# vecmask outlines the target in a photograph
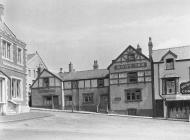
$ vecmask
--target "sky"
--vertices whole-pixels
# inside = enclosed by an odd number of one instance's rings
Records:
[[[75,70],[83,70],[92,69],[93,61],[98,59],[99,68],[106,68],[127,46],[131,45],[136,48],[138,43],[141,47],[143,52],[146,56],[148,53],[148,38],[151,37],[154,45],[153,49],[157,49],[187,45],[190,45],[190,0],[0,0],[0,2],[4,4],[5,8],[4,17],[5,15],[5,22],[18,38],[27,44],[27,52],[32,53],[36,51],[39,53],[50,70],[57,71],[62,67],[64,71],[68,71],[68,64],[72,62]]]

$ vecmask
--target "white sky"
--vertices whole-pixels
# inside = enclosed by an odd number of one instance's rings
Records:
[[[49,68],[49,69],[58,71],[61,66],[64,71],[68,71],[68,65],[70,61],[73,63],[75,69],[78,70],[92,69],[93,61],[97,58],[100,68],[105,68],[129,45],[136,47],[139,42],[140,45],[144,53],[148,55],[148,49],[147,45],[149,36],[151,36],[154,44],[154,49],[190,44],[190,0],[5,0],[2,2],[5,6],[5,21],[18,38],[27,43],[27,48],[29,53],[38,51]]]

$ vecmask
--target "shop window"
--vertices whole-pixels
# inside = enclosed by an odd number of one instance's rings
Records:
[[[89,104],[87,103],[93,103],[93,93],[84,93],[83,96],[83,103],[87,104],[85,103]]]
[[[43,87],[49,87],[49,78],[43,78]]]
[[[128,60],[130,61],[134,61],[135,59],[135,54],[134,53],[130,53],[129,55],[128,53]]]
[[[13,78],[12,77],[11,83],[12,87],[12,91],[11,92],[12,98],[21,98],[21,93],[22,95],[21,90],[21,80]]]
[[[141,89],[128,89],[126,90],[125,91],[125,100],[126,102],[135,101],[141,101],[142,100],[141,95]]]
[[[51,106],[52,104],[52,97],[50,96],[44,96],[43,99],[43,104],[47,106]]]
[[[162,80],[162,84],[163,90],[162,88],[163,92],[161,93],[166,94],[176,94],[178,89],[178,78],[167,78]]]
[[[129,72],[127,78],[128,76],[128,83],[136,83],[138,80],[137,72]]]
[[[172,58],[168,59],[166,59],[166,70],[170,70],[174,69],[174,59]]]
[[[71,83],[72,89],[74,89],[78,88],[78,82],[76,81],[72,81]]]
[[[104,79],[98,79],[97,83],[98,81],[98,87],[104,87]]]

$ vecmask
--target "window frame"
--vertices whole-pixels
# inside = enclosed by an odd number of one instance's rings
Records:
[[[125,101],[126,103],[131,102],[138,102],[142,101],[142,89],[138,88],[132,88],[130,89],[126,89],[124,90],[125,96]]]
[[[162,95],[176,95],[179,89],[179,78],[177,77],[173,77],[169,78],[163,78],[162,81]],[[175,87],[174,88],[175,91],[171,93],[168,94],[167,90],[168,92],[167,82],[171,80],[172,82],[172,78],[173,79]]]
[[[17,60],[17,64],[18,64],[23,66],[24,60],[23,56],[24,52],[23,53],[23,48],[22,48],[18,46],[17,47],[17,55],[16,56]],[[18,53],[19,55],[19,50],[21,50],[20,53],[20,57],[19,57]]]
[[[166,70],[173,70],[174,69],[174,58],[168,58],[165,60],[165,67],[166,67]],[[167,62],[168,60],[173,60],[169,63],[169,62]],[[171,64],[170,64],[171,63]]]
[[[82,96],[83,100],[83,104],[93,104],[94,102],[94,94],[92,93],[83,93]],[[88,101],[85,100],[88,99]],[[87,98],[86,99],[86,97],[87,97]]]
[[[127,83],[137,83],[138,81],[138,72],[128,72],[127,75]],[[135,78],[135,81],[130,81],[133,79],[134,80]],[[135,74],[135,76],[133,75],[132,77],[132,74]]]
[[[44,78],[42,78],[42,87],[47,88],[50,86],[50,80],[49,77],[44,77]],[[47,80],[46,82],[45,80]],[[46,83],[47,82],[47,83]],[[46,84],[46,85],[45,85]]]
[[[13,48],[10,47],[13,47],[13,43],[12,43],[6,39],[5,38],[1,38],[1,44],[2,48],[1,46],[2,50],[2,58],[9,61],[13,62]],[[9,58],[7,57],[8,53],[8,45],[7,44],[11,45],[9,47]],[[4,41],[5,43],[5,48],[2,46],[4,46],[3,43]]]
[[[16,100],[22,101],[23,99],[23,79],[13,76],[11,78],[11,99]],[[20,81],[20,91],[19,89],[20,93],[20,97],[17,96],[18,93],[15,94],[17,95],[15,96],[12,95],[16,93],[14,93],[13,92],[13,82],[12,84],[13,80],[13,79],[19,81]],[[18,90],[16,91],[18,92]]]

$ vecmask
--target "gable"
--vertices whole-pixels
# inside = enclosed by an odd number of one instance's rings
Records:
[[[139,52],[131,46],[128,46],[116,59],[112,61],[112,62],[108,67],[109,70],[111,66],[115,63],[124,63],[142,61],[150,61],[145,55],[140,52]],[[133,58],[134,56],[134,60],[131,60],[131,58]]]
[[[166,54],[162,56],[161,61],[165,60],[163,59],[173,58],[177,58],[177,55],[171,51],[169,50]]]

